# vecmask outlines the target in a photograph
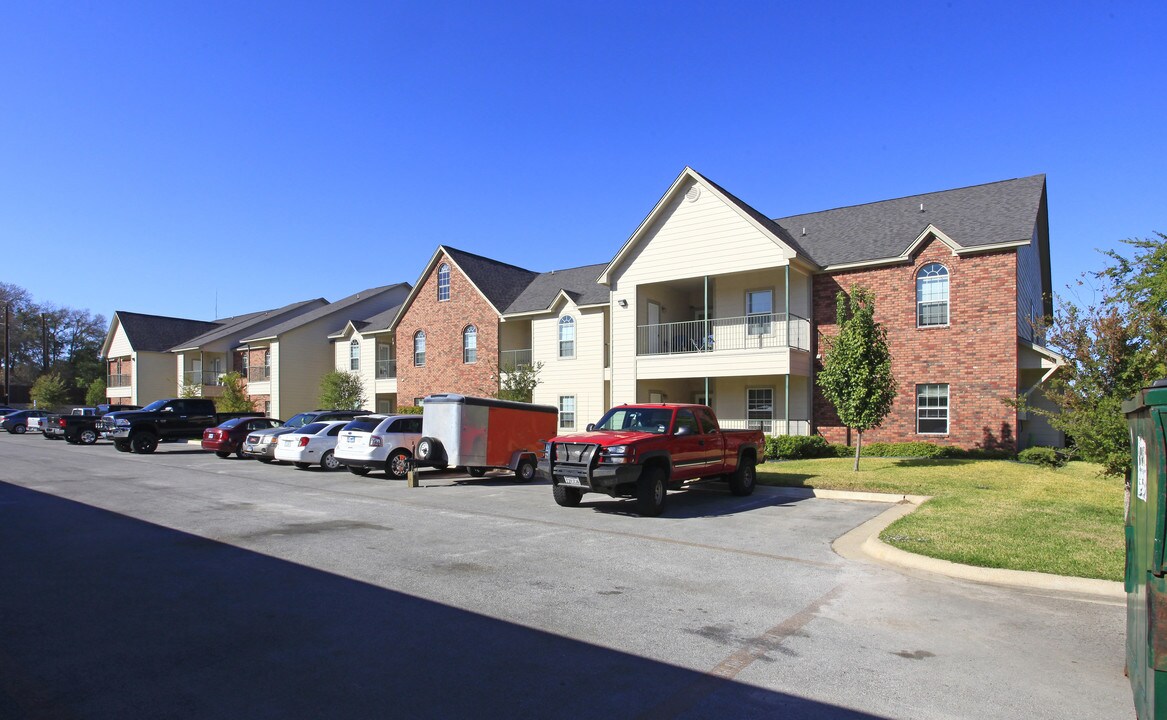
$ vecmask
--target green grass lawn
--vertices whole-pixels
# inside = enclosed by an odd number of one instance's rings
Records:
[[[769,462],[759,468],[758,484],[933,496],[932,500],[887,528],[880,537],[885,542],[906,551],[975,566],[1035,571],[1063,575],[1122,581],[1124,564],[1123,481],[1119,478],[1102,478],[1097,465],[1075,462],[1056,470],[1002,460],[959,460],[862,458],[859,472],[852,472],[853,459],[827,459]]]

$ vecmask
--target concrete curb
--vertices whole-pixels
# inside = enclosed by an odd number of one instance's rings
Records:
[[[1035,572],[975,567],[909,553],[879,541],[879,534],[894,521],[914,511],[930,497],[922,496],[823,490],[801,488],[773,488],[782,496],[890,503],[894,506],[835,540],[831,547],[841,556],[850,559],[867,559],[898,567],[938,574],[954,578],[986,584],[1078,594],[1109,600],[1125,600],[1126,595],[1123,583],[1094,579],[1069,577]]]

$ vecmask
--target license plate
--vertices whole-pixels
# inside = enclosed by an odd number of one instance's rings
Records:
[[[356,438],[355,436],[348,436],[346,439],[347,443],[352,444],[355,442]]]
[[[567,485],[580,486],[582,485],[581,479],[577,477],[567,476],[562,477],[562,483]]]

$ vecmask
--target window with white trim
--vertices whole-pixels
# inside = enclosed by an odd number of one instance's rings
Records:
[[[916,386],[917,434],[947,434],[949,430],[949,384],[921,384]]]
[[[558,358],[573,358],[575,355],[575,321],[573,317],[569,316],[565,316],[559,319],[558,330],[559,349],[558,354]]]
[[[350,343],[350,370],[355,371],[360,370],[360,344],[358,340],[354,338]]]
[[[469,325],[463,331],[463,363],[470,364],[476,362],[477,348],[477,328],[473,325]]]
[[[438,267],[437,280],[437,297],[438,301],[448,301],[450,298],[450,269],[448,264],[444,263]]]
[[[576,406],[576,400],[575,396],[559,396],[559,426],[561,429],[570,430],[575,428]]]
[[[748,335],[763,335],[770,334],[774,308],[772,289],[761,290],[747,291],[746,296],[746,307]]]
[[[949,324],[949,274],[947,268],[940,263],[930,263],[920,268],[916,277],[917,327],[944,326]]]
[[[426,341],[426,336],[424,331],[420,330],[414,334],[414,366],[421,367],[425,365]]]
[[[747,394],[746,417],[748,429],[759,429],[766,433],[771,433],[774,419],[774,388],[747,388]]]

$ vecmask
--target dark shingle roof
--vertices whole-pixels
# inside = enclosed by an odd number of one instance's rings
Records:
[[[116,310],[115,315],[135,351],[164,352],[190,338],[209,331],[219,326],[218,321],[204,321],[143,314]]]
[[[466,275],[500,313],[504,312],[538,275],[538,273],[488,258],[452,248],[443,246],[447,254],[462,270]]]
[[[596,281],[607,264],[597,264],[538,274],[511,304],[503,311],[507,313],[537,312],[548,309],[561,290],[565,292],[578,305],[588,305],[606,303],[609,299],[609,289]]]
[[[287,305],[280,308],[252,313],[244,315],[218,320],[216,328],[199,336],[186,340],[171,349],[201,347],[237,334],[236,341],[244,334],[261,331],[266,322],[272,322],[289,313],[304,309],[313,304],[327,305],[327,301],[323,298],[316,298]]]
[[[779,218],[775,222],[797,239],[806,254],[819,265],[828,266],[894,258],[900,256],[931,223],[960,246],[967,248],[1030,240],[1037,223],[1045,175],[1034,176],[951,190],[941,191],[818,212]]]
[[[345,311],[355,305],[387,291],[402,287],[409,287],[408,283],[397,283],[392,285],[388,285],[364,290],[332,303],[320,307],[272,327],[263,330],[261,334],[243,338],[243,342],[264,338],[276,337],[314,321],[339,315],[332,326],[326,328],[326,336],[340,332],[352,317]],[[367,312],[367,307],[359,312]]]

